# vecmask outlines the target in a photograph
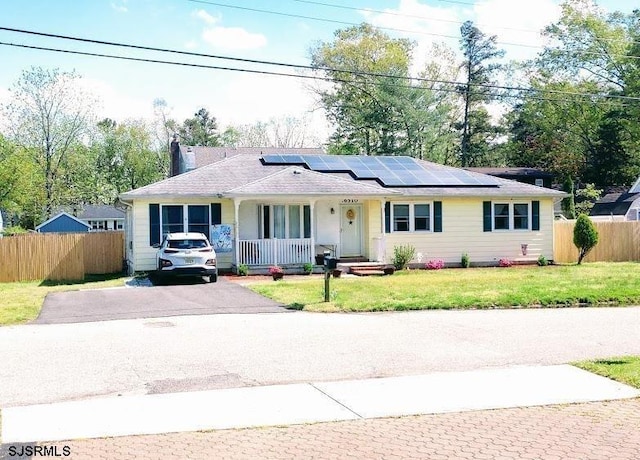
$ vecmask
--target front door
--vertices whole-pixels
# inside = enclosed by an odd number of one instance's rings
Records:
[[[357,257],[362,256],[362,205],[349,204],[351,205],[341,205],[341,218],[340,222],[341,228],[341,246],[340,257]]]

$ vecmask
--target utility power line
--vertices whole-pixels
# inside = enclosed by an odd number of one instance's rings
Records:
[[[279,16],[288,17],[349,26],[357,26],[361,24],[357,23],[339,20],[282,12],[220,3],[207,0],[187,0],[188,2],[203,4],[225,8]],[[422,31],[380,26],[374,26],[378,29],[413,34],[438,37],[459,40],[460,36],[455,36]],[[496,41],[496,44],[507,46],[511,46],[534,49],[545,49],[542,46],[519,43]],[[587,51],[565,51],[570,54],[572,53],[586,55],[603,56],[612,57],[603,53]],[[633,59],[640,59],[638,56],[626,55],[616,55],[616,57],[621,57]],[[350,9],[352,8],[358,10],[358,8],[346,7]]]
[[[320,70],[325,72],[405,81],[409,84],[394,84],[395,88],[426,89],[411,85],[412,81],[452,86],[455,88],[447,88],[437,87],[428,89],[437,92],[459,93],[458,88],[468,86],[496,90],[527,93],[526,98],[540,98],[534,95],[542,92],[552,94],[590,98],[610,99],[640,101],[640,97],[550,90],[540,90],[528,88],[486,84],[468,84],[464,82],[431,79],[420,77],[408,77],[330,68],[316,68],[311,66],[291,64],[269,61],[254,60],[224,56],[213,55],[130,44],[112,42],[17,29],[0,27],[1,30],[30,34],[59,39],[63,39],[102,45],[114,46],[151,51],[229,60],[249,63],[281,66],[314,71]],[[257,74],[289,77],[353,84],[353,81],[334,76],[324,76],[295,73],[277,72],[263,70],[201,64],[124,56],[47,47],[6,42],[0,42],[0,45],[29,49],[87,56],[142,62],[218,70],[233,71]],[[521,96],[509,94],[501,94],[496,96],[500,98],[516,98]],[[558,102],[562,100],[552,100]]]
[[[258,60],[208,54],[131,44],[93,39],[4,27],[0,26],[1,30],[39,36],[87,43],[174,54],[217,59],[256,64],[294,68],[302,70],[321,71],[379,78],[386,78],[408,82],[421,82],[433,84],[441,84],[457,87],[469,85],[465,82],[431,79],[423,77],[417,77],[401,76],[361,71],[347,69],[343,69],[277,62],[276,61]],[[640,99],[628,96],[558,91],[547,91],[556,94],[561,94],[573,96],[594,97],[629,100],[640,100]],[[473,87],[522,92],[540,92],[534,89],[520,87],[488,84],[469,84]],[[141,62],[148,62],[181,65],[191,65],[198,68],[199,65],[171,61],[151,60],[140,58]],[[234,70],[250,72],[250,69],[238,69],[229,67],[209,66],[202,67],[220,70]],[[258,73],[286,76],[299,76],[299,74],[291,74],[263,71],[254,71]],[[108,55],[102,55],[95,53],[85,53],[89,55],[95,54],[95,57],[109,57],[136,60],[137,58],[124,57]],[[306,75],[300,78],[313,78],[328,81],[337,81],[333,77],[314,77]],[[74,51],[43,48],[45,50],[75,54],[85,54]],[[11,46],[38,49],[38,47],[31,47],[24,45],[4,43],[0,43]],[[445,88],[432,88],[436,91],[445,91]],[[456,89],[446,91],[457,93]],[[414,88],[414,86],[404,85],[406,87]],[[348,80],[338,80],[344,82]]]

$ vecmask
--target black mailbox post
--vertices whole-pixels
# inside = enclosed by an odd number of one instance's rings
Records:
[[[329,303],[330,297],[330,281],[331,271],[337,267],[337,259],[330,256],[330,251],[324,251],[324,270],[325,274],[324,289],[324,301]]]

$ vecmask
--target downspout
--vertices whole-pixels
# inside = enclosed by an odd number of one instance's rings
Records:
[[[135,270],[135,264],[133,258],[134,249],[133,246],[133,204],[122,200],[118,197],[113,206],[118,209],[123,209],[125,212],[125,248],[124,246],[125,259],[127,266],[127,274],[130,276],[134,274]]]

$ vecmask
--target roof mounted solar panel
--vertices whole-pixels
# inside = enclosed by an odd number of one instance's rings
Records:
[[[285,165],[288,164],[305,164],[305,161],[303,160],[301,155],[293,154],[266,154],[262,156],[263,163],[272,165],[281,164]]]
[[[357,180],[377,180],[382,186],[393,187],[461,187],[498,186],[499,182],[494,177],[476,174],[463,170],[420,162],[411,157],[403,156],[358,156],[279,154],[267,154],[262,157],[263,163],[269,165],[302,165],[313,171],[321,172],[348,173]]]

